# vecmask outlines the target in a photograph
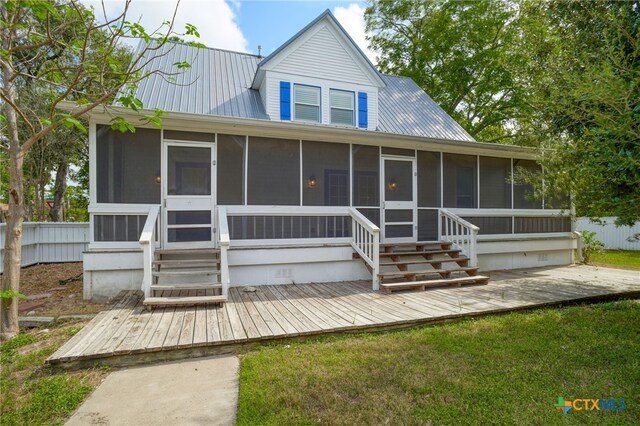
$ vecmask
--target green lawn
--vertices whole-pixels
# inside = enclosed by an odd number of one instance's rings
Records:
[[[423,327],[399,332],[331,337],[300,343],[272,345],[243,355],[241,359],[238,425],[268,424],[544,424],[640,424],[640,304],[636,300],[619,302],[517,313],[439,326]],[[569,400],[580,398],[624,398],[627,411],[571,411],[565,415],[553,408],[559,397]]]
[[[591,264],[597,266],[630,269],[640,270],[640,251],[620,250],[607,250],[600,253],[596,253],[592,254]]]
[[[44,330],[33,330],[23,333],[8,341],[0,344],[0,425],[51,425],[62,424],[73,411],[106,375],[106,371],[99,369],[92,369],[69,373],[56,373],[44,365],[44,360],[80,329],[80,324],[64,324]]]

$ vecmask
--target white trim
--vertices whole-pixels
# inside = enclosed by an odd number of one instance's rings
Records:
[[[89,122],[89,184],[89,200],[90,204],[97,203],[97,131],[95,122]]]
[[[490,234],[478,235],[478,241],[482,241],[486,242],[491,241],[516,240],[524,240],[555,239],[562,238],[573,239],[572,232],[556,232],[554,233],[527,233],[505,234]]]
[[[299,141],[299,197],[300,197],[299,201],[299,205],[302,206],[304,205],[303,200],[304,195],[303,190],[304,192],[304,186],[305,178],[303,168],[303,142],[301,138]]]
[[[451,212],[459,216],[486,216],[503,217],[507,216],[528,217],[570,217],[567,212],[560,209],[478,209],[456,208],[446,208]]]
[[[338,237],[334,238],[311,238],[289,239],[235,239],[231,241],[232,248],[249,247],[269,247],[292,246],[309,246],[335,244],[348,244],[352,241],[350,237]]]
[[[257,205],[249,206],[227,205],[219,207],[225,207],[228,216],[260,215],[261,216],[336,216],[340,215],[345,216],[349,216],[349,206],[275,206]]]
[[[417,241],[418,232],[417,227],[417,157],[412,157],[382,154],[380,147],[380,182],[381,204],[382,208],[380,217],[380,221],[382,232],[382,242],[412,242]],[[412,193],[412,200],[400,202],[388,202],[385,196],[387,178],[385,174],[385,161],[402,161],[411,163]],[[390,238],[386,236],[386,229],[387,225],[386,218],[386,209],[391,210],[412,210],[413,222],[390,222],[388,226],[403,225],[411,225],[412,229],[412,237],[400,237]],[[388,207],[390,203],[394,203],[394,207]]]

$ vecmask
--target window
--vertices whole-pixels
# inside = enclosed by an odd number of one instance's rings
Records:
[[[353,205],[358,207],[371,206],[379,207],[379,167],[380,163],[379,148],[373,146],[353,145]]]
[[[135,133],[124,133],[112,130],[110,126],[98,125],[96,139],[96,170],[97,186],[96,190],[97,202],[102,203],[121,203],[160,204],[161,200],[160,187],[160,157],[161,147],[159,130],[138,128]]]
[[[354,108],[355,102],[354,93],[352,92],[330,89],[330,110],[331,124],[354,126]]]
[[[534,198],[534,185],[527,183],[514,184],[514,209],[542,209],[542,203]],[[541,174],[541,168],[535,161],[531,160],[514,159],[513,164],[513,170],[516,175],[522,170],[531,174]]]
[[[242,205],[244,202],[244,182],[245,140],[245,136],[226,135],[218,134],[218,149],[217,172],[218,192],[217,196],[218,204],[225,205]]]
[[[418,207],[440,207],[440,153],[423,151],[418,151],[417,159],[418,175]]]
[[[247,205],[300,205],[300,146],[299,141],[282,139],[254,137],[249,137],[248,150]],[[218,185],[225,185],[222,180]]]
[[[349,206],[349,145],[345,144],[303,141],[302,147],[303,155],[303,204],[309,206]]]
[[[511,172],[511,160],[507,158],[502,158],[486,157],[480,156],[480,208],[511,208],[511,182],[510,178]]]
[[[299,85],[294,85],[294,119],[301,121],[320,122],[320,88],[311,86]]]
[[[477,208],[477,156],[450,154],[443,154],[444,196],[444,206],[455,208]]]

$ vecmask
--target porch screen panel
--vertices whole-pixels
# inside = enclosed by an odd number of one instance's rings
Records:
[[[146,221],[146,215],[93,215],[94,227],[94,241],[99,242],[133,242],[138,241]]]
[[[380,178],[379,171],[380,162],[379,153],[379,148],[377,147],[358,145],[353,145],[353,205],[358,207],[363,206],[373,206],[380,207],[379,192],[379,182]]]
[[[476,156],[452,154],[443,153],[444,197],[444,207],[459,208],[477,208],[477,160]]]
[[[530,184],[514,184],[514,208],[519,209],[542,209],[542,202],[532,199],[532,195],[534,194],[534,187]],[[529,172],[540,173],[542,168],[534,161],[530,160],[514,159],[513,167],[514,169],[514,173],[517,174],[520,168]]]
[[[300,151],[299,142],[294,140],[254,137],[250,137],[248,153],[248,186],[247,205],[300,205]]]
[[[418,207],[440,207],[440,203],[441,199],[440,194],[441,187],[440,158],[440,153],[423,151],[418,151],[417,158],[418,178]]]
[[[464,219],[477,226],[480,228],[479,235],[500,234],[512,234],[512,216],[502,217],[466,217],[465,215]]]
[[[104,203],[161,204],[161,191],[159,182],[161,166],[160,156],[161,150],[161,135],[159,130],[138,128],[135,133],[124,133],[112,130],[108,125],[97,125],[96,142],[96,174],[97,178],[96,187],[97,203]]]
[[[303,141],[302,145],[303,177],[303,204],[309,206],[349,206],[349,144],[344,144]]]
[[[438,219],[439,215],[437,209],[422,209],[418,211],[418,241],[436,241],[439,239],[438,232]]]
[[[194,142],[209,142],[213,143],[215,140],[215,134],[196,132],[181,131],[171,130],[164,130],[163,135],[164,139]]]
[[[511,167],[511,160],[507,158],[484,157],[480,156],[480,208],[511,208],[511,185],[510,181]]]
[[[218,145],[217,150],[217,202],[221,205],[240,205],[244,204],[244,185],[245,165],[244,161],[246,146],[246,136],[241,136],[227,135],[219,134],[217,140]]]

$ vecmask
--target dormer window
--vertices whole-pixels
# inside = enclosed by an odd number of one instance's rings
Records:
[[[301,85],[296,84],[294,87],[294,120],[320,123],[320,87]]]
[[[331,89],[330,92],[330,114],[331,124],[354,126],[355,114],[354,115],[355,97],[354,92]]]

